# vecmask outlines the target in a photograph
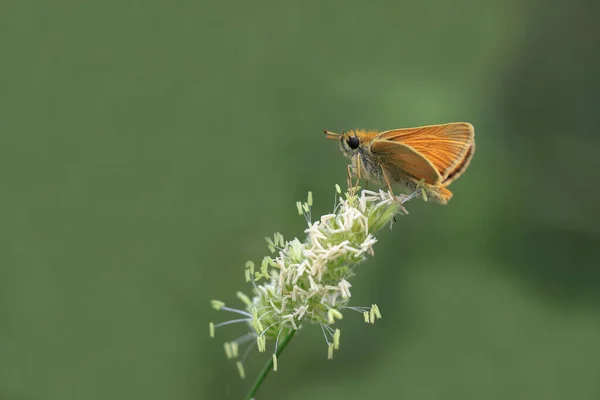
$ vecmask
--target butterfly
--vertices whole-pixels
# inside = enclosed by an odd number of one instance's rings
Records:
[[[428,197],[441,204],[447,204],[452,197],[452,193],[447,187],[465,172],[475,152],[474,129],[471,124],[464,122],[453,123],[389,130],[384,132],[355,130],[339,134],[325,130],[326,138],[338,140],[342,153],[351,159],[351,167],[358,178],[385,184],[393,194],[392,184],[399,184],[411,190],[420,191],[424,199]]]

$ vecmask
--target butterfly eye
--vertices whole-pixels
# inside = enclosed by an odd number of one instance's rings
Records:
[[[347,143],[351,149],[357,149],[359,146],[359,138],[355,136],[353,136],[348,138]]]

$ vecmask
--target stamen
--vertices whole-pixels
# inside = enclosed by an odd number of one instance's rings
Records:
[[[348,309],[362,314],[366,311],[368,311],[371,309],[367,307],[359,307],[349,306],[340,307],[343,309]]]
[[[330,328],[332,327],[328,325],[324,325],[327,330],[332,337],[333,337],[334,329],[332,328]]]
[[[252,315],[249,313],[245,311],[231,308],[229,307],[223,306],[222,305],[221,310],[239,314],[252,318]]]
[[[328,312],[328,319],[329,323],[334,323],[336,318],[339,320],[343,318],[343,316],[338,310],[331,308]]]
[[[340,338],[341,332],[339,329],[336,329],[334,334],[333,337],[335,351],[339,349]]]
[[[234,341],[238,346],[254,340],[256,336],[256,333],[252,332],[250,332],[235,339]]]
[[[230,359],[232,358],[232,351],[231,346],[229,342],[225,342],[224,344],[224,348],[226,355],[227,358]]]
[[[272,310],[269,311],[261,315],[258,319],[259,322],[263,317],[264,317],[274,311]]]
[[[416,197],[417,197],[418,194],[420,194],[420,191],[418,190],[416,190],[400,202],[403,204],[411,200]]]
[[[241,360],[242,363],[245,362],[245,361],[247,358],[252,349],[256,346],[256,342],[254,340],[247,348],[242,357]]]
[[[265,328],[259,336],[264,336],[264,335],[268,329],[275,325],[279,323],[279,321],[277,321],[275,322],[267,327],[268,328]]]
[[[327,344],[329,345],[329,343],[330,343],[328,339],[325,331],[324,326],[323,324],[320,324],[321,328],[323,332],[324,336],[325,339]]]
[[[264,352],[266,349],[266,338],[263,336],[258,336],[256,339],[256,341],[259,352]]]
[[[212,307],[218,311],[220,311],[223,307],[225,304],[224,302],[217,300],[211,300],[210,305],[211,303],[211,307]]]
[[[376,304],[373,304],[372,306],[372,310],[377,318],[377,319],[381,319],[382,317],[382,316],[378,307]]]
[[[238,371],[239,374],[241,379],[244,379],[245,377],[245,371],[243,365],[239,360],[236,364]]]
[[[238,342],[232,341],[234,342],[230,342],[230,346],[232,358],[237,358],[239,354],[238,351],[239,351],[239,347],[237,343]]]
[[[245,268],[249,270],[251,275],[255,274],[254,273],[255,264],[251,261],[247,261],[245,265]]]
[[[278,349],[278,342],[281,334],[283,330],[283,325],[280,329],[280,330],[277,336],[275,346],[275,350],[274,352],[276,353]]]
[[[239,319],[227,321],[214,325],[214,328],[218,328],[222,326],[228,325],[241,322],[249,322],[253,320],[249,319],[243,318],[245,319]]]

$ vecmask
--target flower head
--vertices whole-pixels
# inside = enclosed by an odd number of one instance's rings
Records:
[[[306,203],[297,202],[298,213],[305,216],[308,225],[305,240],[294,239],[287,242],[279,232],[266,240],[271,256],[264,257],[259,267],[250,261],[245,264],[245,280],[252,283],[252,298],[238,291],[238,297],[245,306],[241,309],[234,309],[217,300],[212,301],[213,308],[238,314],[242,317],[215,325],[211,322],[209,326],[211,338],[216,327],[239,322],[248,324],[249,332],[233,341],[225,344],[225,352],[228,358],[238,358],[238,347],[247,342],[253,342],[261,352],[265,352],[267,342],[274,341],[276,352],[281,333],[299,329],[303,324],[312,324],[321,326],[327,345],[329,359],[333,358],[333,351],[339,348],[341,331],[333,327],[348,309],[362,314],[366,323],[373,323],[382,316],[376,304],[366,307],[350,306],[351,292],[350,280],[355,274],[356,266],[374,253],[373,247],[377,241],[373,233],[386,226],[391,226],[397,214],[407,213],[398,197],[383,191],[376,192],[364,190],[357,193],[353,190],[343,195],[336,184],[336,199],[332,213],[321,216],[317,221],[311,221],[312,195],[310,191]],[[243,378],[243,363],[248,353],[254,346],[250,345],[247,351],[237,363],[240,374]],[[277,370],[277,360],[274,352],[273,359],[274,370]]]

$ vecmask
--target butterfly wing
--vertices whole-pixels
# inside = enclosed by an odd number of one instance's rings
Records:
[[[467,168],[472,158],[473,154],[475,150],[475,143],[468,149],[467,153],[460,163],[456,165],[454,169],[450,172],[444,180],[443,183],[444,186],[447,186],[459,177]]]
[[[370,147],[371,152],[378,158],[403,170],[420,179],[424,179],[427,183],[436,184],[441,181],[441,177],[434,165],[422,155],[410,146],[400,142],[396,141],[381,139],[374,139]]]
[[[474,127],[468,123],[448,123],[450,124],[435,125],[386,131],[379,134],[376,139],[401,143],[410,147],[433,165],[441,177],[442,182],[446,185],[457,178],[466,169],[474,152]]]

